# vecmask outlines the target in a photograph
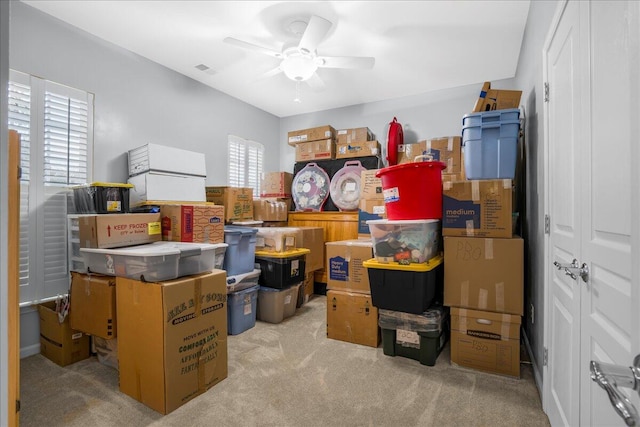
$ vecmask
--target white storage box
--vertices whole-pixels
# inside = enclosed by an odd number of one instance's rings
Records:
[[[207,244],[163,241],[154,243],[115,249],[97,249],[81,248],[80,251],[90,272],[113,276],[119,276],[149,282],[157,282],[175,279],[179,277],[197,274],[212,270],[216,268],[221,269],[224,259],[224,254],[228,245],[223,243],[217,244]]]
[[[205,177],[190,176],[151,172],[147,172],[127,179],[129,183],[135,186],[129,190],[130,201],[129,206],[134,207],[149,201],[171,201],[194,202],[206,202]]]
[[[147,144],[140,147],[128,151],[128,165],[130,177],[151,171],[180,174],[206,177],[205,154],[156,144]]]
[[[440,253],[441,247],[441,221],[433,219],[417,220],[393,220],[381,219],[367,221],[372,239],[375,258],[380,262],[386,263],[391,262],[399,262],[403,264],[426,262]]]

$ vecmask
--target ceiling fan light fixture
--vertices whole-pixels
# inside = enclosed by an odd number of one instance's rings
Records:
[[[310,78],[314,74],[318,67],[313,59],[314,58],[303,56],[289,56],[283,60],[280,67],[286,76],[290,79],[296,81],[304,81]]]

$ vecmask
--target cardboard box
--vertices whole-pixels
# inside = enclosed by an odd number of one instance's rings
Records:
[[[357,239],[355,240],[346,240],[326,243],[327,263],[327,289],[364,293],[369,294],[370,290],[369,278],[367,269],[363,266],[363,262],[373,258],[373,245],[371,240]]]
[[[324,229],[323,227],[300,226],[301,227],[295,227],[298,231],[296,245],[299,248],[305,248],[310,250],[310,253],[306,255],[305,266],[305,272],[312,272],[323,269],[325,266],[325,252]]]
[[[379,199],[362,199],[360,202],[358,214],[358,238],[367,239],[371,239],[370,229],[366,221],[386,218],[386,206],[383,198]]]
[[[253,199],[253,215],[255,220],[262,221],[267,221],[271,222],[276,221],[286,221],[288,216],[288,203],[286,199],[270,198]]]
[[[374,347],[378,347],[380,340],[380,330],[378,324],[378,309],[372,305],[371,296],[367,294],[356,293],[334,290],[328,290],[326,298],[327,302],[327,337],[333,339]]]
[[[329,139],[335,141],[336,136],[336,132],[334,128],[330,125],[326,125],[317,127],[299,130],[289,131],[288,134],[288,145],[295,145],[302,142],[305,142],[321,140],[327,140]]]
[[[484,82],[481,92],[472,112],[474,113],[488,111],[506,109],[519,108],[522,91],[506,90],[499,90],[491,89],[491,82]]]
[[[377,173],[379,169],[373,169],[369,170],[365,170],[361,172],[361,199],[370,199],[383,200],[384,198],[381,179],[376,177],[376,173]]]
[[[40,353],[44,356],[60,366],[66,366],[87,358],[90,356],[90,337],[80,331],[74,330],[70,327],[68,316],[61,324],[55,309],[56,302],[52,301],[38,305],[39,320],[40,328]]]
[[[129,178],[127,182],[135,186],[129,190],[130,206],[135,207],[150,201],[173,201],[202,202],[206,201],[205,190],[205,177],[181,175],[155,172],[146,172]]]
[[[303,286],[300,291],[304,293],[303,302],[305,305],[309,300],[313,298],[314,292],[314,287],[315,281],[314,279],[315,275],[315,271],[307,271],[305,274],[305,279],[303,283]]]
[[[381,147],[378,141],[359,141],[361,142],[339,143],[336,144],[336,154],[335,158],[339,159],[360,157],[371,156],[381,156]]]
[[[296,144],[295,148],[296,150],[295,161],[298,162],[314,160],[326,160],[335,159],[335,143],[333,139],[325,139],[327,140],[322,140],[306,142]]]
[[[115,290],[115,277],[92,274],[83,274],[71,271],[71,283],[69,316],[71,328],[81,331],[87,334],[107,339],[115,338],[117,334],[116,299]]]
[[[369,141],[374,140],[374,136],[368,127],[361,127],[359,128],[339,129],[336,133],[336,139],[338,144],[348,144],[356,142]]]
[[[226,223],[231,223],[237,221],[253,220],[253,188],[246,188],[222,186],[206,186],[206,201],[225,206],[224,217]]]
[[[420,141],[412,144],[405,144],[398,146],[398,164],[410,163],[415,161],[417,156],[421,156],[426,155],[431,156],[433,160],[444,162],[448,167],[441,173],[460,173],[462,164],[462,150],[461,143],[462,141],[460,136],[451,136]],[[426,161],[429,159],[420,159],[417,161]]]
[[[444,237],[444,305],[448,306],[521,315],[523,314],[523,284],[524,250],[523,238],[518,237],[507,239],[455,237]]]
[[[463,366],[483,371],[516,377],[520,377],[520,328],[521,320],[520,316],[456,308],[451,308],[451,362]]]
[[[80,244],[80,248],[116,248],[155,242],[162,240],[162,233],[160,213],[131,213],[129,214],[111,214],[79,215],[78,220]]]
[[[286,172],[269,172],[264,174],[264,176],[261,181],[260,192],[260,198],[287,198],[292,196],[291,187],[292,186],[293,174]]]
[[[117,298],[119,379],[120,391],[163,414],[169,413],[226,378],[228,373],[227,352],[227,301],[226,272],[221,269],[212,272],[161,283],[142,282],[121,277],[116,278]]]
[[[224,242],[224,206],[210,204],[197,204],[193,205],[181,204],[166,204],[160,205],[160,209],[162,225],[162,236],[163,240],[170,241],[204,243],[208,243],[212,244]]]
[[[512,219],[514,187],[511,180],[474,180],[451,182],[447,181],[443,182],[443,212],[442,227],[444,236],[455,236],[508,238],[512,236]]]

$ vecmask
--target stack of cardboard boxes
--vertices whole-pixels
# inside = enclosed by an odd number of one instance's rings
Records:
[[[361,194],[358,213],[358,238],[367,239],[371,238],[369,227],[366,222],[369,220],[382,219],[386,218],[386,213],[383,193],[381,179],[376,177],[377,169],[363,171],[361,174]]]
[[[257,221],[262,221],[262,226],[267,227],[281,227],[287,225],[288,212],[292,209],[291,187],[293,178],[293,174],[288,172],[268,172],[262,177],[260,188],[260,198],[253,201],[253,218]]]

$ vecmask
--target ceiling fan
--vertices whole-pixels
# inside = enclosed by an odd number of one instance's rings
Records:
[[[301,20],[295,20],[289,24],[288,30],[301,36],[298,44],[285,43],[281,52],[231,37],[227,37],[222,41],[242,48],[259,52],[282,60],[279,66],[265,73],[262,77],[271,77],[283,72],[290,79],[296,82],[305,81],[312,89],[320,89],[324,87],[324,83],[316,72],[320,68],[367,69],[372,68],[376,59],[372,57],[362,57],[348,56],[344,57],[328,56],[319,56],[316,50],[318,45],[326,35],[333,24],[325,19],[313,14],[307,23]]]

